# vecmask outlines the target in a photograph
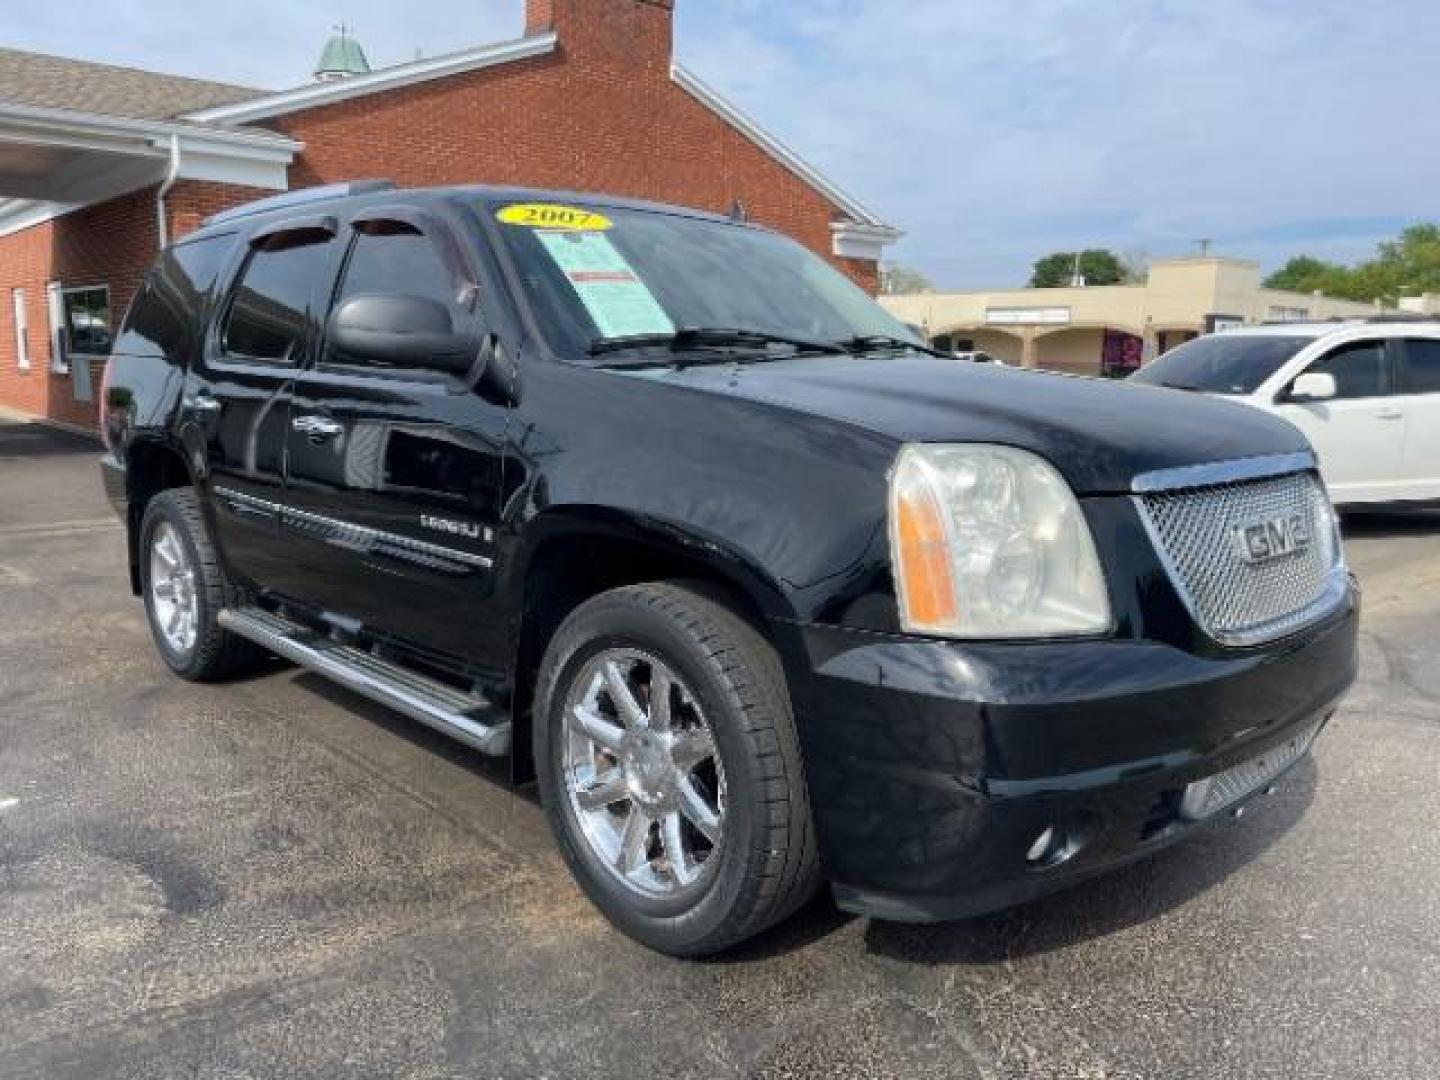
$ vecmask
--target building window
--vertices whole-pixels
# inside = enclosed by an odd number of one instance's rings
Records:
[[[1307,308],[1280,306],[1270,306],[1268,310],[1267,319],[1272,322],[1294,322],[1307,320],[1311,316]]]
[[[28,323],[25,292],[23,288],[16,288],[11,290],[15,328],[17,365],[19,369],[27,371],[30,367],[28,340]]]
[[[63,351],[65,357],[108,356],[111,346],[110,300],[108,286],[90,286],[61,289],[61,300]],[[56,357],[57,365],[65,361],[60,357]]]

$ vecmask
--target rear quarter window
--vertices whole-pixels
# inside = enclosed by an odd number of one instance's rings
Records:
[[[113,354],[183,362],[197,346],[202,336],[203,321],[220,272],[233,246],[233,236],[227,234],[180,243],[167,250],[147,275],[131,304],[112,350]]]

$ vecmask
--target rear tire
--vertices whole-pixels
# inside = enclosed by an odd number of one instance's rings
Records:
[[[538,680],[534,732],[537,771],[544,808],[562,854],[587,895],[622,932],[658,951],[683,958],[712,954],[733,946],[788,916],[813,895],[820,881],[820,867],[793,714],[779,657],[753,626],[696,585],[659,582],[616,589],[584,603],[566,619],[548,648]]]
[[[220,627],[218,613],[233,602],[235,593],[227,581],[204,520],[195,491],[187,488],[165,490],[150,500],[142,520],[139,549],[141,585],[149,626],[159,653],[175,674],[189,681],[206,682],[232,677],[256,669],[267,654],[254,644]]]

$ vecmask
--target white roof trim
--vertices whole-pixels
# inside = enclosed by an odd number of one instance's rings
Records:
[[[0,238],[47,222],[81,207],[80,206],[21,199],[0,199]]]
[[[38,225],[84,207],[157,184],[165,177],[172,137],[180,143],[179,178],[220,182],[280,190],[288,188],[287,168],[304,144],[271,132],[203,127],[189,123],[129,118],[0,102],[0,143],[61,148],[75,152],[74,159],[64,167],[33,181],[28,192],[0,199],[0,237]],[[21,185],[11,184],[9,190],[17,193]]]
[[[849,222],[835,222],[831,226],[834,255],[844,258],[868,260],[879,262],[883,259],[886,247],[900,239],[903,234],[900,230],[887,226],[878,226]]]
[[[860,224],[894,232],[897,239],[900,234],[861,203],[823,175],[793,150],[692,73],[675,63],[670,70],[673,81],[826,197],[830,201]]]
[[[832,223],[831,230],[838,237],[859,241],[866,240],[882,243],[890,243],[899,239],[904,235],[903,231],[888,225],[874,225],[843,221]]]
[[[303,144],[277,133],[260,131],[236,131],[223,128],[201,128],[192,123],[131,118],[63,109],[39,107],[0,101],[0,124],[11,132],[34,133],[35,141],[55,145],[71,145],[90,140],[109,142],[140,139],[168,147],[171,135],[217,149],[222,147],[239,157],[251,152],[264,156],[291,155],[303,149]]]
[[[309,85],[246,101],[214,107],[188,114],[185,119],[207,123],[245,124],[295,112],[328,105],[361,96],[549,54],[555,51],[558,36],[550,33],[462,51],[385,68],[369,73]]]

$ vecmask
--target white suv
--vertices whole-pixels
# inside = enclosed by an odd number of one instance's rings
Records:
[[[1131,377],[1133,381],[1231,397],[1288,419],[1309,438],[1319,457],[1323,475],[1336,505],[1349,506],[1401,503],[1440,503],[1440,321],[1408,321],[1279,324],[1240,328],[1199,338],[1169,352]]]

